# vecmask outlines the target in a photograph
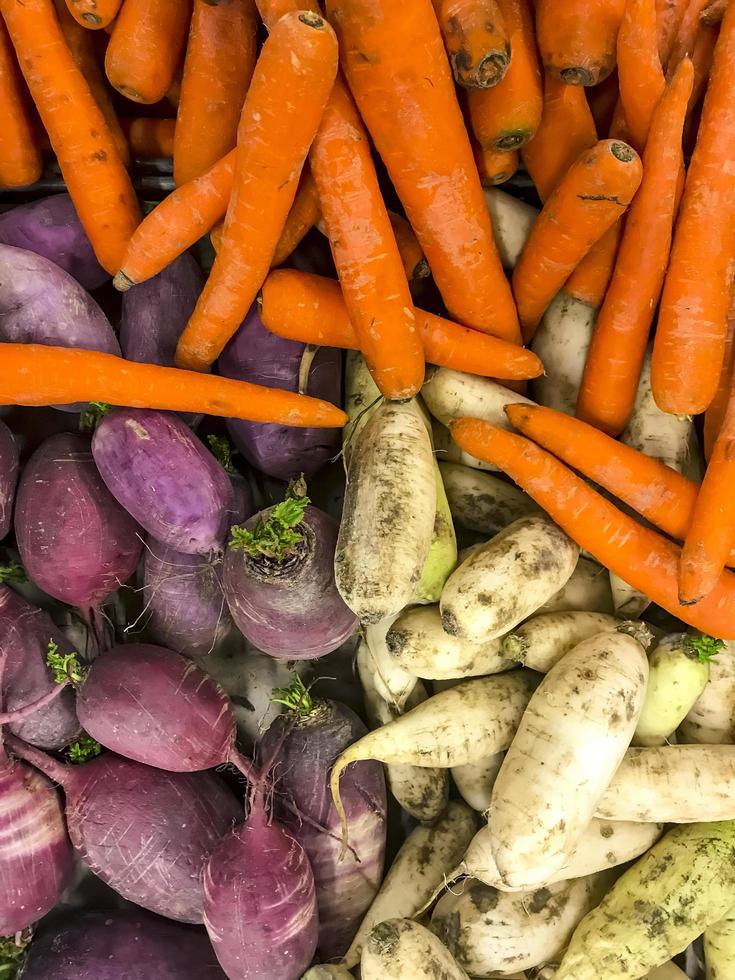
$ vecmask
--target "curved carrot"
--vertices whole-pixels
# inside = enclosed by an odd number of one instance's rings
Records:
[[[715,394],[723,360],[729,299],[729,267],[733,258],[731,219],[735,206],[735,173],[727,162],[735,158],[735,113],[730,110],[735,72],[735,7],[730,7],[725,17],[717,44],[696,145],[689,169],[676,227],[669,266],[664,284],[652,359],[652,384],[655,400],[662,410],[675,414],[698,414],[706,409]]]
[[[67,6],[70,13],[77,22],[86,29],[104,29],[113,22],[118,13],[122,0],[65,0]]]
[[[612,279],[600,311],[588,353],[577,403],[577,416],[613,435],[618,435],[626,425],[633,407],[654,312],[660,295],[672,239],[672,230],[678,198],[678,186],[683,165],[682,132],[692,86],[693,72],[691,61],[684,59],[655,110],[643,158],[643,178],[628,215]]]
[[[498,151],[483,149],[476,142],[473,146],[476,163],[482,186],[497,186],[509,180],[517,171],[520,160],[519,152],[515,150],[509,151]]]
[[[668,63],[668,70],[670,74],[675,69],[684,57],[692,57],[695,44],[701,28],[701,15],[707,5],[708,0],[689,0],[683,13],[672,47]]]
[[[4,18],[25,78],[54,151],[76,210],[101,264],[107,271],[114,272],[119,266],[127,243],[140,218],[139,206],[129,176],[119,155],[107,124],[66,44],[51,0],[24,0],[23,4],[10,0],[0,0],[0,11]]]
[[[0,187],[15,187],[33,183],[41,176],[42,162],[40,149],[26,101],[28,97],[26,93],[13,49],[4,24],[0,17]]]
[[[545,201],[577,158],[597,141],[595,121],[589,106],[584,88],[564,84],[552,75],[547,74],[544,83],[543,111],[540,125],[535,135],[522,151],[522,159],[541,199]]]
[[[492,229],[440,33],[430,0],[403,0],[398,5],[385,0],[330,0],[328,8],[339,36],[343,68],[360,111],[399,196],[431,268],[435,281],[449,310],[460,322],[510,340],[520,340],[517,314],[493,238]]]
[[[679,28],[689,0],[656,0],[656,16],[658,40],[658,52],[661,65],[666,69]]]
[[[628,0],[618,36],[617,49],[617,60],[620,97],[632,145],[641,153],[644,148],[653,113],[665,87],[665,79],[658,52],[658,39],[656,19],[655,0]]]
[[[171,86],[184,49],[191,11],[190,0],[124,0],[113,29],[105,56],[106,73],[111,85],[127,98],[140,103],[155,103],[164,97]]]
[[[526,439],[476,419],[461,419],[451,425],[452,436],[462,449],[476,457],[499,467],[537,502],[566,533],[604,565],[629,584],[681,620],[711,635],[725,639],[735,639],[735,574],[724,572],[712,593],[695,606],[683,606],[678,602],[677,577],[680,549],[676,544],[637,522],[614,506],[558,460]]]
[[[502,13],[496,0],[437,0],[437,15],[456,83],[467,88],[487,88],[497,85],[505,76],[510,60],[510,45]]]
[[[700,16],[702,23],[711,26],[719,24],[723,19],[731,0],[709,0],[702,12]]]
[[[352,324],[338,283],[333,280],[294,270],[274,270],[267,278],[262,288],[261,301],[261,319],[268,329],[280,336],[316,345],[359,349],[358,335]],[[519,346],[459,325],[423,310],[416,309],[416,321],[426,360],[431,363],[461,371],[506,380],[523,380],[540,376],[544,366],[535,354]]]
[[[173,155],[176,120],[169,118],[139,117],[140,118],[121,117],[119,121],[128,143],[132,155],[135,159],[142,160],[169,158]]]
[[[716,394],[705,412],[703,430],[703,448],[705,459],[709,461],[724,418],[733,385],[733,373],[735,366],[735,307],[731,298],[730,310],[728,316],[727,331],[724,357]]]
[[[308,161],[304,166],[294,200],[273,256],[271,267],[277,266],[287,259],[318,220],[320,215],[318,192]]]
[[[534,37],[532,12],[527,0],[498,0],[504,16],[511,45],[511,61],[503,79],[495,88],[488,90],[470,90],[466,98],[471,125],[476,138],[482,147],[497,151],[518,149],[529,141],[537,130],[541,120],[543,101],[541,78]]]
[[[78,348],[61,348],[30,344],[0,344],[0,361],[4,369],[0,376],[0,397],[4,404],[35,406],[73,403],[79,401],[101,401],[122,406],[199,413],[295,426],[340,427],[348,421],[345,413],[328,402],[308,396],[207,374],[130,361],[114,355]]]
[[[562,0],[536,0],[536,28],[540,53],[544,67],[566,84],[589,86],[596,85],[609,75],[615,66],[617,35],[623,15],[625,0]]]
[[[203,370],[214,361],[242,321],[266,275],[296,193],[299,176],[337,74],[337,43],[333,30],[319,15],[308,12],[286,14],[273,28],[262,49],[243,108],[238,134],[235,180],[225,222],[222,244],[209,278],[176,348],[176,366]]]
[[[179,185],[199,176],[236,145],[238,123],[245,96],[255,65],[259,19],[254,0],[195,0],[186,51],[176,125],[174,156],[174,181]]]
[[[603,140],[582,154],[572,166],[548,199],[533,227],[513,273],[513,288],[526,341],[532,337],[546,308],[580,260],[597,240],[617,221],[630,202],[640,183],[642,171],[640,159],[634,150],[626,144],[615,140]]]

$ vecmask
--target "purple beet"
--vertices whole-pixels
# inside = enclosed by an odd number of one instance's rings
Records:
[[[205,554],[222,547],[229,523],[228,514],[232,507],[232,487],[227,473],[203,444],[176,414],[146,409],[114,409],[102,418],[93,436],[92,447],[95,462],[107,487],[120,504],[157,540],[179,551],[191,554]]]
[[[95,465],[87,438],[64,433],[49,438],[37,449],[24,468],[17,491],[14,523],[17,543],[23,564],[37,585],[55,598],[85,610],[96,607],[130,577],[138,563],[142,547],[142,535],[136,522],[118,503],[107,489]]]
[[[87,290],[95,289],[109,279],[109,275],[100,265],[78,217],[70,196],[65,193],[50,196],[19,206],[0,214],[0,242],[33,252],[50,260],[67,272]]]
[[[23,968],[23,980],[135,980],[226,980],[204,930],[174,922],[140,910],[116,910],[107,911],[85,910],[41,927],[35,935]]]
[[[319,397],[336,404],[341,403],[341,353],[335,349],[323,347],[315,351],[304,344],[281,338],[270,333],[261,322],[255,303],[240,328],[223,352],[218,361],[218,373],[227,377]],[[297,428],[275,424],[262,424],[229,418],[227,426],[233,441],[248,462],[263,473],[284,480],[296,478],[301,472],[309,477],[338,452],[341,442],[341,431],[337,429]]]
[[[19,469],[19,451],[17,443],[13,434],[6,424],[0,420],[0,541],[8,534],[12,525],[12,510]]]
[[[76,767],[66,766],[10,735],[7,742],[14,754],[26,760],[62,786],[66,801],[66,822],[73,846],[91,870],[124,898],[151,911],[182,922],[199,923],[203,922],[202,870],[208,858],[241,813],[241,806],[226,785],[213,773],[169,773],[108,753]]]

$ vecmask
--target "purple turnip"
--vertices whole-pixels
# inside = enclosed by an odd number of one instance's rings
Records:
[[[37,449],[24,468],[17,491],[14,522],[17,543],[23,564],[38,586],[55,598],[86,611],[97,606],[130,577],[138,563],[142,547],[142,537],[135,521],[118,503],[107,489],[94,463],[87,438],[64,433],[49,438]]]
[[[12,526],[12,512],[19,469],[19,451],[17,443],[13,434],[6,424],[0,420],[0,541],[8,534]]]
[[[228,475],[210,452],[177,415],[171,413],[145,409],[114,409],[101,418],[91,442],[94,459],[106,485],[118,502],[157,540],[185,553],[204,554],[222,547],[228,526],[228,514],[232,506],[232,488]]]
[[[242,523],[254,514],[257,509],[254,503],[253,488],[249,480],[240,473],[235,466],[233,460],[236,451],[228,438],[224,436],[208,435],[207,441],[213,454],[230,478],[233,494],[230,525]]]

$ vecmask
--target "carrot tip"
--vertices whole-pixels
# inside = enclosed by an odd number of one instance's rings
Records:
[[[560,71],[559,76],[562,82],[567,85],[590,86],[596,83],[594,77],[590,71],[580,66],[564,68]]]
[[[116,290],[124,292],[136,284],[125,274],[123,270],[119,270],[115,275],[113,279],[113,285]]]

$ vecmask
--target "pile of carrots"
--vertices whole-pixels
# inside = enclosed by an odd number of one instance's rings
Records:
[[[0,0],[0,186],[20,186],[39,178],[44,131],[99,260],[122,290],[152,277],[209,232],[217,253],[208,282],[179,341],[175,368],[159,368],[155,383],[185,391],[180,371],[208,371],[259,296],[268,329],[290,339],[361,350],[384,398],[405,401],[421,391],[426,361],[519,384],[542,373],[543,364],[521,344],[529,342],[559,290],[599,310],[574,419],[546,409],[508,408],[517,436],[472,419],[455,422],[452,435],[464,450],[505,470],[581,544],[676,615],[712,634],[735,607],[735,578],[727,569],[735,542],[735,412],[731,294],[735,250],[735,4],[717,0],[327,0],[324,11],[315,0],[103,0]],[[652,387],[657,406],[673,415],[704,415],[709,466],[701,488],[615,440],[629,420],[653,324]],[[482,186],[506,181],[523,164],[544,204],[509,282],[496,247]],[[176,190],[143,219],[128,171],[131,157],[171,153]],[[327,235],[339,283],[279,267],[315,225]],[[26,393],[38,349],[14,352],[0,389],[0,402],[60,402],[59,384]],[[341,424],[345,417],[293,395],[286,412],[294,424]],[[415,308],[411,288],[430,271],[449,318]],[[77,401],[87,354],[64,352],[65,396]],[[664,535],[623,514],[571,470],[619,496]],[[374,159],[381,159],[406,216],[389,212]],[[137,366],[125,365],[126,379],[111,384],[117,398],[137,403]],[[117,370],[96,354],[95,370],[109,382]],[[217,379],[207,381],[207,410],[217,410]],[[153,107],[151,117],[140,116],[133,102]],[[287,406],[267,402],[282,420]]]

